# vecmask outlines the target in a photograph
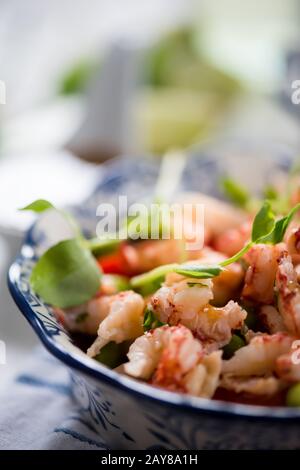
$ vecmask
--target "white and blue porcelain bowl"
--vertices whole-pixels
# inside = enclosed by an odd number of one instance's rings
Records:
[[[112,449],[300,449],[300,409],[244,405],[192,397],[162,390],[120,375],[91,359],[74,345],[69,335],[57,321],[50,306],[45,304],[30,290],[29,279],[32,267],[41,250],[56,238],[64,236],[62,227],[52,221],[42,220],[33,226],[28,233],[19,255],[9,270],[8,283],[10,291],[16,303],[46,348],[69,369],[72,379],[74,396],[80,404],[82,414],[107,442]],[[222,174],[229,173],[255,191],[261,190],[264,184],[281,177],[292,163],[290,157],[283,150],[278,157],[273,155],[254,158],[253,153],[236,156],[226,156],[222,158],[191,156],[182,179],[182,188],[218,196],[218,181]],[[123,159],[107,166],[104,177],[96,192],[80,207],[72,208],[87,234],[94,230],[96,225],[95,208],[102,201],[116,201],[118,194],[127,194],[132,201],[148,196],[153,187],[157,173],[157,165],[149,161]]]

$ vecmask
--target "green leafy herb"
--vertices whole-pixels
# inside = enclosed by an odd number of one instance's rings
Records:
[[[187,282],[188,287],[197,287],[202,288],[207,287],[207,285],[200,282]]]
[[[60,242],[46,251],[39,259],[33,269],[30,280],[32,289],[47,302],[58,307],[65,308],[81,304],[87,301],[93,297],[99,289],[100,285],[100,271],[95,259],[91,254],[89,250],[85,249],[79,241],[75,239],[71,239]]]
[[[253,306],[246,303],[241,302],[240,305],[247,313],[244,323],[240,330],[238,334],[243,338],[245,338],[245,336],[249,329],[255,331],[259,331],[259,318],[257,312],[256,307]]]
[[[247,208],[248,205],[251,198],[249,192],[242,186],[237,183],[232,179],[228,177],[221,179],[221,187],[226,197],[233,203],[237,206],[241,208]]]
[[[148,282],[146,282],[138,287],[135,287],[134,290],[144,297],[148,296],[152,294],[158,290],[161,286],[164,280],[164,275],[163,277],[159,277],[156,279],[152,281]]]
[[[117,250],[122,240],[119,239],[117,235],[116,234],[116,238],[102,239],[97,238],[93,238],[88,240],[86,240],[86,245],[89,250],[96,256],[102,256],[113,252]]]
[[[163,265],[143,274],[134,277],[130,280],[131,285],[134,289],[139,288],[151,283],[156,282],[161,279],[162,280],[163,280],[166,274],[175,270],[175,268],[179,266],[179,265],[174,263],[174,264]]]
[[[253,223],[251,241],[247,244],[237,253],[231,257],[220,263],[220,265],[224,267],[240,259],[255,243],[274,244],[280,243],[283,239],[287,229],[293,217],[300,209],[300,204],[298,204],[293,208],[290,211],[286,216],[276,221],[275,215],[272,209],[269,201],[265,201],[256,216]]]
[[[125,342],[118,344],[112,341],[102,348],[100,352],[95,358],[97,361],[113,369],[127,361],[126,355],[130,346],[130,342],[126,341]]]
[[[53,204],[44,199],[38,199],[20,210],[32,211],[36,213],[42,213],[49,209],[55,209],[64,216],[74,230],[74,239],[70,239],[62,241],[48,249],[40,258],[37,262],[32,271],[30,282],[32,289],[47,302],[58,307],[65,308],[81,304],[90,299],[98,291],[100,284],[100,270],[95,260],[86,246],[81,230],[79,226],[71,214],[55,208]],[[78,321],[84,321],[82,316]]]
[[[238,252],[236,254],[220,263],[220,266],[225,267],[239,260],[249,249],[253,244],[252,242],[249,242]]]
[[[230,359],[235,353],[238,349],[242,348],[246,344],[244,340],[239,336],[237,334],[233,334],[231,339],[229,343],[225,346],[223,348],[223,358],[226,359]]]
[[[174,264],[163,265],[143,274],[136,276],[131,279],[131,285],[135,290],[146,286],[152,284],[162,283],[166,275],[171,272],[175,272],[182,275],[186,277],[201,279],[206,279],[214,277],[218,275],[222,272],[223,268],[217,265],[188,265],[172,263]]]
[[[144,324],[143,322],[144,331],[149,331],[149,330],[157,328],[163,326],[165,323],[162,322],[157,319],[154,314],[153,310],[149,309],[151,308],[146,308],[144,314]]]
[[[275,216],[272,210],[271,205],[269,201],[264,201],[263,205],[259,211],[256,215],[253,223],[252,230],[251,239],[253,243],[258,243],[262,238],[271,233],[274,228],[275,224]]]
[[[219,275],[223,270],[223,268],[219,265],[178,265],[179,266],[174,269],[175,272],[184,276],[193,278],[204,279],[212,278]]]
[[[34,201],[28,205],[18,210],[23,211],[31,211],[37,213],[37,214],[42,213],[49,209],[54,209],[58,212],[68,221],[69,225],[73,228],[74,232],[74,235],[79,239],[83,239],[83,236],[80,228],[77,222],[74,218],[70,213],[63,210],[58,209],[50,202],[44,199],[39,199]]]
[[[269,234],[264,237],[261,238],[260,242],[263,243],[268,243],[275,244],[280,243],[283,239],[287,229],[294,216],[300,209],[300,203],[297,204],[297,205],[292,208],[288,214],[275,222],[273,229]]]
[[[38,199],[36,200],[24,207],[19,209],[21,211],[32,211],[37,213],[41,213],[47,210],[52,208],[53,210],[54,206],[50,202],[44,199]]]
[[[256,331],[258,326],[258,317],[256,313],[254,308],[248,307],[247,308],[243,307],[247,312],[247,316],[245,320],[245,324],[247,327],[248,328],[254,331]]]

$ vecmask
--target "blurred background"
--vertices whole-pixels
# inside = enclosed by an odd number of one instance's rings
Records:
[[[4,82],[6,90],[6,104],[0,104],[0,263],[2,273],[0,287],[0,338],[8,344],[8,374],[14,371],[18,359],[35,341],[10,302],[5,285],[5,273],[7,265],[16,252],[25,229],[30,221],[25,215],[20,216],[15,209],[39,197],[47,198],[60,205],[82,201],[93,189],[101,177],[101,163],[117,155],[154,155],[158,158],[170,149],[195,150],[219,148],[221,154],[230,145],[239,144],[239,152],[247,151],[247,142],[254,142],[263,149],[279,146],[296,154],[300,147],[300,106],[291,103],[292,81],[300,79],[300,0],[221,0],[100,0],[26,0],[0,0],[0,80]]]

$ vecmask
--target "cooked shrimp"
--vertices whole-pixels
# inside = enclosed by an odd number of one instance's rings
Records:
[[[185,320],[192,320],[209,302],[213,297],[211,280],[202,280],[199,282],[194,279],[189,279],[181,277],[180,281],[169,285],[170,276],[165,285],[160,288],[151,298],[151,304],[154,311],[158,316],[159,320],[164,323],[168,323],[172,325],[177,325],[179,321],[184,324]]]
[[[294,266],[294,268],[295,270],[298,283],[300,283],[300,264],[298,264]]]
[[[180,202],[190,204],[202,204],[204,208],[205,231],[208,231],[210,236],[214,237],[219,235],[229,229],[238,227],[248,219],[248,214],[244,211],[240,210],[228,203],[204,194],[196,193],[185,193],[180,196]]]
[[[200,360],[203,353],[203,349],[201,343],[193,337],[192,333],[186,328],[180,325],[175,327],[170,327],[164,331],[166,331],[166,335],[164,339],[164,345],[153,377],[151,382],[155,385],[174,390],[186,392],[184,377],[188,372],[193,370]]]
[[[202,347],[200,342],[193,338],[192,334],[188,329],[183,326],[169,327],[168,324],[150,331],[136,339],[129,349],[128,356],[129,362],[124,365],[125,372],[132,376],[147,380],[151,377],[157,366],[164,350],[170,343],[173,356],[176,356],[176,360],[182,369],[186,372],[192,368],[196,364],[203,353]]]
[[[169,329],[168,325],[152,330],[137,338],[130,347],[127,355],[130,362],[124,364],[124,369],[127,374],[137,378],[148,380],[152,375],[158,364],[165,342],[165,337],[168,334]]]
[[[70,331],[75,332],[79,332],[91,335],[96,335],[100,324],[109,313],[112,296],[104,296],[100,296],[91,300],[85,304],[75,307],[63,310],[61,309],[55,308],[55,313],[63,325]]]
[[[220,373],[222,366],[222,351],[215,351],[210,354],[204,357],[201,364],[199,364],[192,369],[184,378],[184,384],[187,392],[193,395],[205,398],[211,398],[214,394],[219,384]]]
[[[142,378],[148,381],[152,376],[151,383],[154,385],[161,386],[170,390],[193,394],[197,396],[212,397],[218,385],[221,368],[221,352],[217,351],[205,357],[204,352],[201,342],[194,338],[190,330],[181,325],[174,327],[164,326],[151,331],[136,340],[131,346],[128,354],[129,362],[124,365],[124,369],[127,374],[137,378]]]
[[[235,296],[237,290],[240,286],[244,276],[244,271],[240,263],[233,263],[230,265],[225,267],[220,274],[212,279],[212,289],[213,299],[216,304],[225,304],[234,294]],[[185,264],[190,265],[201,264],[216,265],[227,259],[226,256],[207,247],[200,251],[196,260],[186,262]],[[165,285],[171,285],[186,278],[179,274],[171,272],[167,274],[165,281]]]
[[[220,348],[227,344],[230,340],[232,335],[232,331],[241,328],[246,317],[247,313],[239,304],[231,300],[223,307],[219,308],[208,305],[191,320],[186,322],[186,326],[190,328],[196,335],[198,337],[207,343],[208,350],[214,349],[216,347]]]
[[[234,228],[230,228],[226,230],[216,237],[213,242],[213,246],[217,251],[222,253],[230,257],[231,256],[240,251],[249,240],[251,236],[252,224],[252,220],[247,220],[238,227]]]
[[[107,274],[102,274],[101,280],[101,284],[99,293],[99,297],[101,294],[101,296],[105,295],[109,296],[117,294],[121,289],[118,289],[119,285],[122,284],[127,285],[128,281],[126,277],[124,276],[117,275],[118,280],[113,276],[115,275]],[[125,290],[125,287],[124,289],[121,290]]]
[[[241,328],[244,320],[248,314],[236,303],[231,300],[225,307],[219,308],[214,307],[208,303],[212,298],[212,280],[202,280],[198,282],[193,279],[185,279],[170,285],[165,285],[158,290],[151,298],[151,305],[153,310],[160,321],[176,326],[179,322],[194,332],[197,337],[206,342],[208,347],[213,343],[215,348],[224,346],[230,341],[232,330]]]
[[[295,340],[292,344],[290,351],[278,357],[276,363],[276,372],[279,377],[283,380],[287,382],[293,382],[297,383],[300,382],[300,340]]]
[[[223,365],[222,370],[223,374],[228,374],[236,376],[242,376],[255,375],[259,376],[271,373],[275,369],[276,359],[281,355],[289,351],[294,338],[284,333],[277,333],[273,335],[262,334],[254,337],[249,344],[237,350],[233,357],[227,361],[223,361]]]
[[[226,304],[229,300],[236,296],[237,291],[239,287],[240,287],[244,277],[244,271],[240,263],[233,263],[228,266],[217,276],[212,280],[213,284],[213,301],[214,305],[222,306]],[[197,262],[201,263],[218,264],[225,260],[226,256],[216,251],[209,248],[203,249],[198,257]]]
[[[170,240],[147,240],[132,244],[127,244],[123,247],[122,251],[125,261],[128,266],[130,271],[134,273],[143,273],[161,265],[176,262],[180,262],[185,256],[182,243],[181,241],[172,239]]]
[[[300,262],[300,229],[299,227],[291,230],[288,237],[287,238],[287,249],[289,254],[292,258],[293,263],[295,264],[299,264]]]
[[[245,280],[245,284],[243,289],[242,296],[245,299],[264,304],[271,304],[274,299],[274,286],[279,257],[284,247],[283,245],[275,245],[255,244],[248,252],[245,256],[246,261],[249,263],[249,267],[246,273]]]
[[[254,332],[253,330],[249,329],[244,333],[244,338],[247,344],[249,344],[253,338],[257,336],[261,336],[262,333],[260,332]]]
[[[281,258],[277,272],[276,279],[276,286],[278,293],[278,307],[287,330],[293,334],[300,335],[300,287],[297,280],[297,274],[293,266],[291,257],[285,253]]]
[[[213,279],[213,301],[214,305],[221,306],[225,305],[231,298],[236,298],[243,281],[245,274],[242,267],[240,263],[232,263],[231,265],[226,267],[220,274]]]
[[[294,356],[296,351],[291,351],[285,354],[284,354],[277,358],[276,365],[276,372],[278,376],[283,380],[287,382],[291,382],[296,383],[300,382],[300,366],[299,357],[296,361]]]
[[[91,357],[96,356],[105,345],[112,341],[118,343],[128,340],[134,339],[143,334],[143,320],[144,300],[140,295],[132,291],[126,291],[110,297],[109,311],[105,319],[100,324],[98,331],[98,336],[86,353]]]
[[[268,333],[273,334],[277,333],[281,331],[286,331],[286,328],[283,321],[282,317],[278,311],[274,306],[269,305],[265,305],[260,308],[260,309],[258,314],[260,322],[268,332]]]
[[[229,375],[224,375],[221,379],[220,383],[220,387],[224,388],[224,389],[233,391],[236,393],[247,393],[255,395],[263,395],[261,396],[273,395],[279,392],[285,385],[277,378],[273,376],[265,377],[236,377]]]

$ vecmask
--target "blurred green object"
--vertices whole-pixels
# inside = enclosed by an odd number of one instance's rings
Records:
[[[243,307],[247,312],[247,316],[245,320],[245,324],[247,327],[248,328],[254,331],[257,331],[258,323],[258,316],[255,312],[255,309],[250,307]]]
[[[288,391],[287,393],[286,400],[286,405],[292,407],[299,407],[300,405],[300,383],[295,383],[297,384],[292,385]]]
[[[144,138],[143,145],[149,150],[156,153],[162,153],[173,147],[184,148],[205,138],[211,130],[218,117],[232,97],[243,89],[240,84],[234,77],[210,64],[201,51],[201,39],[197,30],[192,27],[186,27],[170,33],[163,38],[146,54],[144,75],[146,89],[140,96],[137,103],[137,121],[140,126],[139,131]]]
[[[221,178],[220,184],[220,188],[225,196],[236,206],[241,208],[246,209],[250,199],[250,195],[245,187],[236,182],[235,180],[229,177]]]
[[[99,100],[99,108],[106,114],[108,108],[114,111],[108,113],[112,122],[105,117],[107,126],[102,126],[101,136],[108,132],[109,138],[117,141],[119,133],[118,128],[127,130],[128,125],[134,129],[132,133],[133,146],[136,150],[161,155],[173,148],[185,149],[206,139],[219,124],[220,117],[225,115],[226,106],[237,93],[242,90],[240,83],[234,77],[212,65],[201,49],[201,29],[192,26],[181,28],[164,36],[152,47],[144,49],[141,61],[135,62],[141,69],[133,69],[133,74],[116,73],[116,77],[111,76],[110,60],[121,72],[126,64],[126,45],[115,55],[114,46],[103,62],[103,73],[99,79],[95,75],[95,87],[91,87],[93,99],[88,98],[88,113],[92,112]],[[98,65],[94,58],[82,58],[64,75],[59,84],[59,93],[65,95],[82,93]],[[118,143],[118,153],[122,148],[123,143]],[[132,87],[135,95],[129,95]],[[97,121],[97,116],[93,115],[92,119]],[[116,112],[119,107],[122,112]],[[116,146],[113,140],[112,147]],[[135,88],[138,82],[140,86]]]
[[[185,148],[190,145],[199,141],[207,136],[220,108],[217,96],[211,94],[199,92],[182,88],[163,87],[155,89],[144,89],[137,98],[136,105],[137,136],[142,136],[142,146],[153,153],[163,154],[171,148]]]
[[[118,344],[112,341],[102,348],[100,352],[95,358],[97,361],[113,369],[125,362],[127,362],[127,353],[131,342],[125,341],[125,342]]]
[[[127,277],[121,275],[113,274],[104,274],[103,277],[103,282],[106,283],[104,282],[110,283],[114,291],[114,293],[125,291],[130,289],[130,285],[129,280]]]
[[[233,334],[231,339],[229,343],[223,347],[223,359],[227,360],[231,358],[235,353],[237,350],[245,346],[246,344],[244,340],[239,336],[237,334]]]
[[[96,67],[96,65],[94,61],[86,59],[82,59],[82,60],[73,65],[73,67],[69,69],[61,79],[58,88],[59,94],[64,95],[68,95],[75,94],[83,92]]]
[[[241,89],[239,81],[227,73],[215,67],[206,59],[201,51],[201,40],[198,31],[191,27],[186,27],[170,33],[166,37],[162,38],[160,42],[150,50],[146,60],[145,71],[146,83],[153,87],[172,86],[186,88],[192,90],[211,92],[221,95],[226,99]]]

